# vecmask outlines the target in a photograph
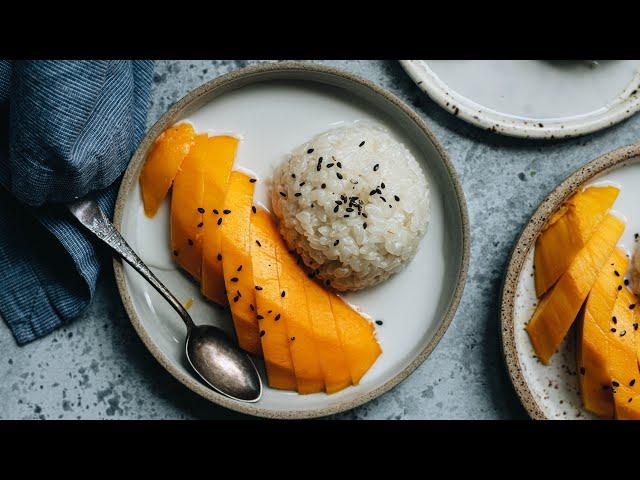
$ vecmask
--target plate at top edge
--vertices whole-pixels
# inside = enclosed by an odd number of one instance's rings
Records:
[[[614,125],[640,110],[640,60],[603,60],[599,61],[559,60],[400,60],[401,65],[422,90],[447,111],[477,126],[500,134],[527,138],[552,139],[573,137],[593,132]]]
[[[213,402],[243,413],[272,418],[301,418],[323,416],[353,408],[383,393],[408,376],[431,352],[447,328],[458,305],[465,281],[469,255],[469,234],[465,200],[456,174],[445,152],[421,119],[399,99],[368,81],[336,69],[304,63],[286,62],[251,67],[224,75],[193,90],[171,108],[147,133],[127,169],[119,192],[114,219],[116,226],[160,278],[183,301],[194,299],[190,312],[196,322],[216,324],[233,335],[230,315],[204,300],[196,284],[172,264],[169,253],[169,209],[167,200],[154,219],[145,218],[137,179],[151,143],[165,128],[179,121],[190,121],[198,131],[213,133],[234,133],[241,137],[234,168],[249,169],[259,178],[254,199],[268,206],[268,180],[273,169],[295,146],[339,123],[364,120],[383,125],[414,153],[430,183],[432,211],[428,230],[415,257],[405,270],[376,287],[347,295],[346,300],[371,317],[384,321],[376,330],[383,352],[359,384],[332,395],[322,393],[303,395],[268,388],[261,364],[265,390],[258,403],[247,404],[223,397],[200,383],[187,366],[183,353],[185,329],[177,316],[157,293],[126,264],[114,259],[116,279],[124,305],[134,327],[146,346],[163,367],[187,387]]]
[[[501,335],[503,351],[511,380],[523,405],[533,419],[592,419],[597,418],[585,410],[580,397],[575,357],[575,327],[571,329],[559,350],[551,359],[550,364],[545,366],[535,358],[534,351],[525,329],[525,324],[532,316],[536,300],[533,276],[533,258],[535,241],[546,221],[570,195],[582,187],[601,184],[614,184],[621,189],[612,210],[626,218],[626,226],[618,245],[630,252],[634,249],[634,234],[640,231],[640,213],[636,210],[640,202],[640,143],[621,148],[595,159],[578,170],[561,183],[541,204],[528,222],[517,241],[509,261],[503,285],[501,301]]]

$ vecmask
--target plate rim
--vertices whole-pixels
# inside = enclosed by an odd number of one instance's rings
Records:
[[[444,82],[437,80],[437,76],[427,65],[419,64],[420,60],[399,60],[401,65],[418,87],[440,106],[452,115],[457,116],[469,123],[491,132],[508,136],[521,138],[550,140],[577,137],[608,128],[632,116],[640,110],[640,93],[631,93],[623,100],[614,104],[602,113],[596,116],[589,113],[570,117],[564,122],[542,127],[534,122],[528,123],[510,119],[504,113],[482,106],[481,110],[474,109],[465,102],[457,103],[462,98],[475,105],[480,105],[452,90],[444,88]],[[640,86],[631,92],[640,92]],[[625,94],[626,90],[619,94]]]
[[[633,163],[640,161],[640,142],[624,146],[595,158],[569,175],[541,202],[519,235],[509,257],[500,295],[500,337],[503,355],[511,382],[515,389],[521,403],[531,418],[535,420],[549,420],[536,400],[524,376],[517,349],[515,337],[515,321],[514,314],[519,278],[526,259],[546,221],[561,205],[564,201],[580,187],[609,172],[626,165],[629,160],[638,157]]]
[[[397,96],[368,80],[352,73],[336,68],[313,63],[293,62],[280,62],[254,65],[221,75],[191,90],[165,112],[147,132],[135,152],[124,174],[118,193],[113,222],[117,229],[121,228],[125,204],[132,183],[139,181],[135,174],[146,157],[147,151],[160,132],[173,123],[178,115],[201,97],[221,88],[245,81],[250,78],[270,73],[310,73],[336,77],[369,90],[373,94],[381,97],[408,116],[433,145],[441,158],[457,199],[459,219],[462,229],[462,256],[456,279],[455,287],[448,307],[433,337],[403,370],[378,387],[362,393],[354,398],[323,407],[288,411],[277,411],[261,408],[257,405],[233,401],[202,385],[195,377],[181,372],[155,344],[144,328],[134,308],[127,286],[123,266],[120,260],[114,257],[113,266],[117,287],[128,317],[138,335],[147,349],[166,371],[190,390],[213,403],[244,414],[273,419],[295,419],[321,417],[349,410],[365,403],[388,391],[406,378],[420,365],[424,362],[439,342],[450,325],[459,305],[467,279],[470,255],[470,231],[467,205],[459,177],[448,154],[421,117]]]

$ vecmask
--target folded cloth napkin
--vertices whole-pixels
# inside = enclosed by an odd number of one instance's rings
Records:
[[[105,251],[96,246],[65,210],[63,202],[90,195],[95,198],[108,215],[112,215],[120,177],[144,134],[153,73],[153,61],[12,61],[0,60],[0,186],[0,267],[0,315],[8,324],[17,342],[23,344],[45,335],[80,314],[91,301],[101,267],[108,258]]]

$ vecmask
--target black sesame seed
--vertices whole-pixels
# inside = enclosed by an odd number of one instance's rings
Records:
[[[260,334],[260,337],[264,336],[266,332],[263,330],[261,330],[259,336]]]
[[[394,195],[395,202],[396,201],[400,201],[400,199],[398,195]]]
[[[359,145],[359,147],[362,147],[365,143],[365,141],[362,141]]]
[[[299,184],[300,187],[304,186],[306,182],[304,182],[304,181]]]
[[[634,330],[638,330],[638,323],[634,323],[633,326]]]
[[[627,286],[629,285],[629,280],[627,279],[624,280],[624,285]]]
[[[353,212],[354,210],[353,208],[349,207],[345,209],[347,210],[345,211],[349,212]]]
[[[313,153],[314,150],[315,149],[311,148],[307,150],[307,154],[309,154]]]
[[[339,172],[336,173],[338,179],[342,180],[343,178],[342,174]]]
[[[285,198],[287,197],[287,194],[284,192],[279,192],[280,195]]]
[[[635,308],[636,306],[636,304],[630,304],[629,306],[629,310],[630,308],[631,310]]]
[[[202,228],[204,224],[205,223],[201,222],[197,225],[198,228]]]
[[[298,192],[293,195],[296,197],[300,197],[302,194],[299,192]]]
[[[373,168],[373,171],[377,171],[379,168],[379,164],[375,164]]]
[[[334,241],[333,246],[337,246],[339,243],[339,239],[338,239]]]
[[[364,218],[368,218],[367,214],[366,213],[362,213],[362,215]]]
[[[295,173],[292,173],[291,176],[294,180],[296,177]]]
[[[253,304],[249,304],[250,310],[253,311],[254,311],[255,307],[254,308]]]
[[[255,288],[258,292],[259,291],[263,290],[263,287],[259,286],[255,286]]]
[[[611,382],[613,387],[618,387],[619,385],[619,383],[618,382],[614,380],[614,381]]]
[[[256,211],[257,211],[255,206],[252,206],[252,211],[255,215]]]
[[[280,313],[279,315],[278,313],[274,318],[275,321],[278,321],[281,317]]]
[[[333,210],[334,213],[337,213],[339,209],[339,206],[336,206]]]
[[[188,239],[188,243],[191,247],[194,243],[192,239]]]
[[[384,202],[386,203],[386,198],[382,196],[380,196],[380,199]]]
[[[239,301],[239,296],[235,296],[233,299],[234,303],[237,303],[238,299]]]
[[[238,282],[239,278],[238,280],[238,277],[232,277],[230,280],[230,281],[236,283],[234,282]]]
[[[619,285],[617,288],[618,291],[621,291],[622,289],[622,285]]]
[[[334,164],[335,163],[328,163],[326,166],[327,168],[331,168]]]
[[[257,180],[258,179],[252,178],[248,181],[250,181],[250,183],[255,183]]]
[[[351,217],[347,214],[343,215],[343,218],[349,218]]]
[[[365,221],[363,224],[363,229],[366,229],[367,228],[367,224]]]
[[[371,196],[377,193],[377,191],[375,188],[373,191],[372,189],[369,193],[370,197]]]
[[[217,222],[217,225],[221,225],[223,219],[221,218],[223,217],[220,217]]]
[[[243,265],[241,265],[237,268],[237,272],[238,272],[242,271]]]
[[[615,316],[612,317],[612,322],[615,324],[617,324],[617,317]]]
[[[295,341],[295,338],[297,337],[293,336],[291,337],[291,341]]]
[[[610,331],[614,333],[618,330],[615,328],[611,328]]]
[[[324,182],[322,185],[321,183],[321,188],[324,189],[326,188],[326,184]]]
[[[382,189],[385,189],[385,184],[383,181],[380,186]]]
[[[621,337],[625,336],[626,334],[626,330],[622,330],[624,331],[621,331],[620,336]]]
[[[636,382],[636,379],[632,379],[629,383],[629,386],[634,386]]]
[[[378,325],[383,325],[383,321],[379,320],[377,320],[374,322]]]
[[[286,294],[287,293],[283,290],[281,293],[281,297],[282,297],[284,298]]]
[[[261,247],[261,244],[259,240],[256,240],[256,244],[260,247]]]
[[[224,211],[223,209],[223,214],[230,214],[231,212],[231,210],[225,209]]]
[[[217,215],[219,214],[219,211],[217,209],[213,209],[213,213]]]
[[[261,320],[265,318],[261,315],[259,314],[255,317],[259,320]]]
[[[200,207],[196,210],[200,213],[205,213],[205,209],[201,207]]]
[[[616,270],[614,270],[614,274],[617,276],[620,276],[620,273]]]
[[[341,162],[337,162],[336,165],[338,168],[342,168],[342,166]]]
[[[220,254],[217,255],[217,260],[220,261],[222,260],[222,255]]]
[[[272,313],[272,310],[268,310],[267,313],[270,314]]]

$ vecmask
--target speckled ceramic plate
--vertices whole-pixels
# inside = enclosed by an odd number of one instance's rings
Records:
[[[241,403],[221,396],[200,383],[188,367],[183,356],[185,329],[175,313],[129,266],[114,262],[118,287],[132,324],[151,353],[176,378],[191,390],[216,403],[244,413],[273,418],[297,418],[322,416],[352,408],[383,393],[408,376],[431,352],[448,327],[458,304],[466,276],[469,253],[469,238],[466,208],[462,190],[446,153],[420,118],[396,97],[367,81],[338,70],[304,63],[277,63],[248,68],[222,76],[194,90],[176,104],[151,128],[133,158],[123,180],[116,207],[115,224],[144,260],[182,301],[194,299],[190,312],[196,322],[216,324],[234,335],[229,314],[208,302],[200,295],[198,286],[173,264],[169,251],[169,209],[167,200],[154,219],[145,218],[138,183],[139,173],[150,146],[159,133],[177,121],[190,120],[198,131],[238,134],[241,139],[236,159],[236,168],[247,168],[257,175],[256,201],[268,205],[268,180],[274,166],[285,158],[289,151],[309,138],[342,122],[365,120],[382,125],[409,148],[421,164],[431,187],[432,212],[429,227],[416,256],[404,271],[376,287],[347,295],[345,299],[384,324],[375,327],[384,352],[358,384],[332,395],[321,394],[303,395],[266,388],[260,401],[254,404]]]
[[[519,60],[402,60],[401,64],[421,89],[446,110],[466,121],[493,132],[517,137],[551,139],[578,136],[608,127],[636,113],[640,108],[640,60],[571,61]]]
[[[533,273],[533,258],[535,241],[546,221],[570,195],[580,188],[590,185],[604,183],[614,184],[620,188],[620,193],[612,209],[626,219],[626,229],[618,245],[631,252],[634,245],[634,234],[640,231],[640,143],[635,145],[621,148],[594,160],[578,170],[559,185],[540,205],[522,232],[511,255],[502,291],[501,308],[501,331],[503,351],[511,379],[523,405],[533,419],[589,419],[596,418],[584,409],[580,398],[575,357],[575,327],[571,330],[560,349],[551,359],[550,365],[543,365],[535,356],[534,351],[525,329],[525,323],[532,317],[536,301]]]

